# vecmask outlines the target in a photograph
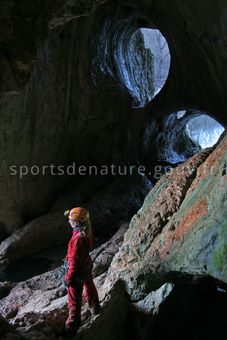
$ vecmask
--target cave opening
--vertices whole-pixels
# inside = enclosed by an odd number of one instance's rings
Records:
[[[113,24],[110,19],[105,22],[103,28],[92,41],[91,46],[96,49],[92,61],[92,79],[97,88],[103,81],[103,76],[107,77],[109,81],[120,87],[128,92],[132,99],[132,103],[131,107],[138,108],[145,107],[162,89],[167,79],[170,67],[170,61],[171,59],[168,44],[165,38],[159,30],[154,28],[143,28],[136,18],[120,19],[118,22]],[[94,41],[97,41],[96,45],[94,47]]]
[[[201,114],[198,116],[190,119],[187,123],[185,127],[185,130],[190,139],[196,143],[200,146],[202,150],[208,147],[212,147],[218,140],[221,135],[224,131],[225,130],[223,126],[216,121],[216,120],[205,114]]]
[[[91,69],[92,79],[96,89],[102,87],[105,94],[107,93],[106,88],[111,85],[115,88],[120,88],[125,97],[130,97],[129,101],[123,102],[130,107],[128,112],[136,116],[140,113],[137,109],[145,108],[148,113],[144,117],[144,129],[142,133],[141,153],[137,159],[145,165],[147,178],[154,184],[159,180],[162,175],[200,151],[215,144],[224,129],[218,122],[203,112],[189,108],[167,114],[152,117],[153,111],[149,111],[148,105],[162,89],[166,82],[170,71],[171,55],[167,41],[156,25],[140,20],[134,16],[116,20],[106,19],[100,29],[94,33],[91,44],[92,48]],[[131,107],[135,109],[130,111]]]
[[[155,29],[142,28],[139,30],[142,34],[144,39],[144,45],[145,49],[149,49],[153,56],[153,84],[154,90],[151,100],[160,92],[164,85],[167,79],[170,67],[171,58],[169,49],[168,44],[165,38],[159,30]]]
[[[153,184],[159,180],[161,176],[170,171],[181,163],[186,161],[195,154],[207,148],[214,146],[225,129],[218,121],[206,114],[197,110],[183,110],[170,114],[166,117],[154,120],[146,128],[144,134],[144,143],[147,147],[144,160],[145,165],[147,170],[146,174]]]

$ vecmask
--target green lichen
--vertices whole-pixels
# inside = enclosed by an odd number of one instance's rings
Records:
[[[224,265],[224,259],[227,255],[227,246],[223,248],[219,248],[215,253],[214,256],[214,262],[215,266],[218,271],[222,271],[222,269]]]
[[[223,272],[227,263],[227,225],[225,222],[220,228],[220,233],[217,244],[216,250],[214,254],[213,261],[215,267],[217,271]]]
[[[145,253],[147,249],[147,247],[145,243],[140,243],[139,248],[140,253],[141,255]]]

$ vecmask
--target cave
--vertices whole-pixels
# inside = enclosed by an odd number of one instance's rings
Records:
[[[169,71],[171,59],[167,41],[158,29],[140,28],[140,24],[136,18],[129,17],[118,21],[116,23],[106,20],[102,28],[93,39],[95,41],[93,48],[95,52],[93,52],[94,56],[92,60],[92,75],[93,81],[96,87],[102,86],[102,79],[107,76],[116,86],[121,87],[127,91],[133,99],[132,107],[137,108],[146,106],[160,91],[165,84]]]
[[[180,320],[179,332],[188,327],[187,337],[192,338],[198,329],[199,338],[215,334],[214,329],[218,326],[217,339],[226,339],[224,300],[226,303],[227,266],[226,192],[227,160],[226,111],[227,107],[226,26],[226,3],[221,0],[213,1],[125,0],[97,0],[20,1],[12,0],[1,4],[0,74],[0,323],[6,337],[38,339],[59,339],[67,313],[67,293],[64,283],[63,260],[72,231],[63,212],[80,205],[89,211],[94,235],[93,272],[103,311],[96,319],[90,315],[84,302],[82,306],[82,324],[77,339],[91,339],[94,334],[101,339],[121,338],[162,339],[168,334],[161,328],[164,323],[168,328],[174,323],[173,312]],[[216,314],[207,313],[207,320],[215,319],[210,328],[205,324],[205,318],[198,322],[199,314],[205,313],[209,295]],[[152,307],[149,313],[136,309],[147,304]],[[179,300],[182,313],[175,306]],[[125,329],[132,323],[131,333]],[[180,334],[171,332],[173,339]],[[188,311],[182,307],[188,303]],[[117,304],[121,309],[118,315]]]
[[[146,126],[143,137],[147,146],[146,152],[143,159],[146,169],[146,175],[154,185],[161,176],[170,171],[178,165],[187,160],[195,154],[215,145],[223,132],[225,130],[222,124],[219,123],[208,115],[196,110],[183,110],[169,114],[167,117],[154,120]]]

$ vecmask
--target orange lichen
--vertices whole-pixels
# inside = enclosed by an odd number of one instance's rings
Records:
[[[192,207],[188,213],[184,216],[183,216],[181,220],[179,221],[178,226],[175,231],[175,239],[180,241],[181,240],[182,240],[185,234],[201,217],[206,215],[208,206],[207,202],[205,198],[202,198],[196,205]]]
[[[161,248],[159,242],[155,241],[154,246],[151,253],[154,253],[158,251],[159,255],[158,259],[152,264],[156,265],[166,260],[171,250],[172,245],[183,240],[184,236],[199,219],[207,214],[207,210],[208,206],[207,202],[205,198],[202,198],[197,204],[193,206],[187,214],[182,217],[174,231],[168,230],[163,231],[162,236],[163,241],[163,245]]]

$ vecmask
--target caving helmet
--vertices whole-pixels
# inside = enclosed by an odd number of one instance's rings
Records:
[[[89,212],[85,209],[81,207],[76,207],[70,210],[66,210],[64,213],[64,215],[70,219],[75,221],[84,222],[88,220],[89,218]]]

